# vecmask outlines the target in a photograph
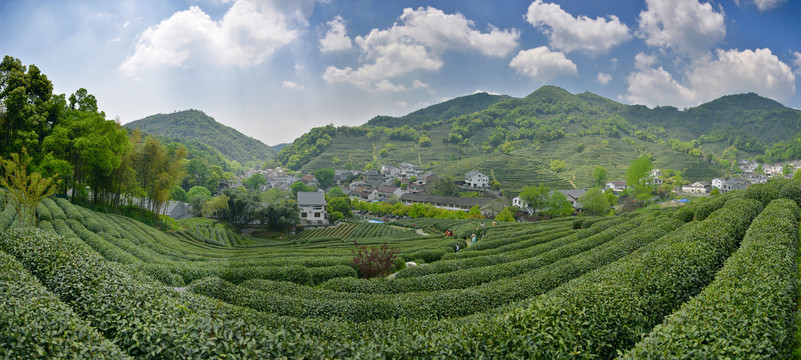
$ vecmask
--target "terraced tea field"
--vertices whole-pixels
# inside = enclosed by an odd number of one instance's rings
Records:
[[[59,199],[45,201],[38,207],[39,229],[15,229],[15,212],[6,206],[0,218],[0,358],[72,357],[95,358],[338,358],[385,359],[408,358],[693,358],[792,357],[796,345],[799,211],[796,201],[801,200],[801,183],[783,182],[754,187],[674,209],[649,210],[613,217],[583,217],[540,222],[492,225],[478,220],[413,219],[392,224],[343,224],[335,228],[311,232],[286,242],[257,245],[219,226],[199,226],[183,232],[165,233],[124,217],[93,212]],[[400,251],[393,278],[365,280],[350,266],[354,241],[373,247],[386,243]],[[481,239],[467,248],[464,238],[477,231]],[[413,226],[433,235],[421,236],[409,230]],[[453,229],[456,237],[443,237],[444,229]],[[403,261],[424,263],[404,269]]]

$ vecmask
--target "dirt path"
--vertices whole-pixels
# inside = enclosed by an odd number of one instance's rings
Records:
[[[424,233],[422,229],[414,229],[415,233],[421,236],[427,236],[430,234]],[[414,230],[409,228],[393,225],[389,225],[392,227],[403,230],[407,231],[411,231]]]

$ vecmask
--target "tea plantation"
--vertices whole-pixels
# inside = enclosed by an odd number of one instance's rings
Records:
[[[801,182],[774,182],[673,208],[650,209],[613,217],[580,217],[529,223],[482,225],[480,220],[417,219],[391,224],[344,224],[332,229],[311,231],[289,241],[259,243],[219,226],[194,226],[185,231],[163,232],[124,217],[93,212],[60,199],[45,199],[38,208],[39,228],[18,229],[13,208],[5,207],[0,217],[0,358],[192,358],[272,358],[349,359],[506,358],[517,359],[610,358],[793,358],[797,347],[797,332],[799,207]],[[400,251],[393,277],[384,279],[360,279],[351,264],[354,242],[371,247],[386,243]],[[478,233],[480,240],[468,248],[464,238]],[[453,229],[455,237],[442,236],[445,229]],[[406,260],[421,264],[405,268]],[[431,235],[420,236],[411,226]]]

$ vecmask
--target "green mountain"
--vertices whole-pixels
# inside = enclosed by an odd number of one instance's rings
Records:
[[[232,128],[219,123],[213,118],[198,110],[188,110],[167,114],[157,114],[123,125],[131,129],[138,128],[147,133],[163,137],[191,141],[209,145],[231,160],[235,160],[243,164],[253,161],[261,163],[274,157],[276,151],[258,140],[247,136]]]
[[[481,170],[512,192],[530,184],[545,184],[553,187],[588,186],[592,184],[592,170],[597,166],[605,166],[611,179],[621,178],[632,160],[645,154],[651,156],[656,167],[680,171],[684,180],[707,180],[737,169],[730,167],[737,158],[761,156],[773,145],[790,139],[801,130],[801,112],[754,94],[731,95],[685,110],[664,106],[651,109],[640,105],[625,105],[592,93],[573,94],[556,86],[544,86],[523,98],[506,97],[488,104],[486,95],[462,97],[397,118],[379,117],[359,127],[323,127],[313,129],[282,150],[276,157],[277,162],[292,169],[310,171],[321,168],[367,168],[407,161],[444,175],[456,178],[473,169]],[[461,109],[481,109],[447,118],[448,110],[458,103]],[[565,161],[564,168],[550,165],[557,160]]]
[[[451,118],[480,111],[485,109],[491,105],[501,101],[510,99],[511,97],[503,95],[492,95],[484,92],[471,95],[459,97],[437,104],[415,111],[402,117],[378,116],[368,121],[366,125],[388,127],[419,126],[427,122],[431,122],[439,120],[447,120]]]

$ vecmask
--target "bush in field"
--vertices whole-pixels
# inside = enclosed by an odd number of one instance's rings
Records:
[[[389,275],[395,266],[395,259],[399,253],[399,249],[391,248],[385,243],[379,248],[372,248],[368,249],[366,245],[360,246],[355,240],[354,243],[358,248],[353,250],[354,257],[350,265],[356,269],[359,277],[367,279]]]

